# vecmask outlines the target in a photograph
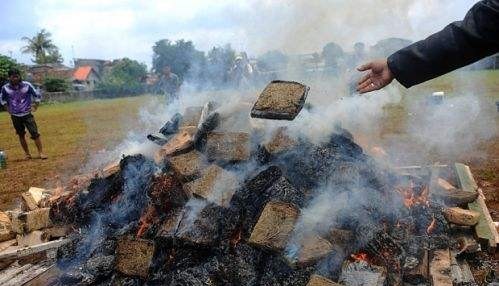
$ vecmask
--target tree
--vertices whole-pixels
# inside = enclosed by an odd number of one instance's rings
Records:
[[[52,34],[44,29],[43,29],[31,38],[27,37],[23,37],[22,40],[27,42],[27,45],[21,49],[22,53],[31,54],[35,57],[32,60],[33,62],[38,64],[55,63],[62,63],[63,59],[59,52],[57,47],[50,38]]]
[[[323,47],[322,54],[323,59],[324,57],[325,65],[328,66],[332,67],[337,69],[339,60],[343,58],[344,56],[344,52],[342,48],[337,44],[333,42],[330,42]]]
[[[13,68],[17,68],[20,69],[20,67],[18,63],[13,59],[9,57],[4,55],[0,55],[0,85],[1,85],[5,84],[8,80],[8,73],[9,69]]]
[[[53,77],[46,77],[44,80],[43,85],[46,91],[49,92],[64,92],[68,90],[69,90],[70,83],[65,79],[61,78]]]
[[[289,61],[288,57],[283,53],[277,50],[272,50],[274,51],[269,51],[258,57],[257,62],[258,67],[262,70],[273,71],[279,70],[286,69],[287,65]]]
[[[235,57],[236,53],[229,44],[228,44],[223,47],[214,47],[208,52],[206,60],[206,79],[214,86],[221,86],[226,85],[229,79],[228,73],[234,62]]]
[[[161,74],[164,67],[169,65],[172,71],[172,72],[178,75],[182,79],[183,79],[189,76],[193,76],[191,71],[195,70],[197,74],[201,69],[205,62],[204,53],[195,49],[194,45],[191,41],[179,40],[174,43],[167,39],[162,39],[164,40],[157,41],[153,47],[153,69],[157,74]]]
[[[98,88],[111,95],[130,94],[136,94],[142,92],[144,87],[143,83],[147,73],[147,68],[145,64],[126,58],[113,61],[111,70],[104,74],[102,81],[98,84]]]

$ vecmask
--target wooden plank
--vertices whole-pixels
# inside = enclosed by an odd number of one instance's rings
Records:
[[[433,257],[430,263],[429,270],[431,278],[431,285],[436,286],[453,286],[452,279],[450,275],[451,271],[450,262],[450,254],[449,249],[442,249],[438,250],[434,250]]]
[[[62,273],[60,269],[55,265],[52,265],[46,269],[45,270],[45,271],[41,273],[37,276],[23,284],[23,286],[47,286],[56,284],[58,278],[61,273]]]
[[[0,285],[4,285],[19,274],[31,268],[33,266],[29,264],[21,266],[15,265],[13,265],[9,268],[5,270],[0,273]]]
[[[429,279],[429,271],[428,250],[424,249],[426,250],[423,250],[423,255],[420,257],[419,264],[415,267],[409,271],[405,272],[403,275],[403,280],[407,282],[409,282],[413,284],[428,283]]]
[[[38,253],[48,250],[57,248],[61,246],[70,242],[70,239],[62,239],[60,240],[52,241],[33,246],[16,249],[8,250],[0,253],[0,261],[4,259],[17,259],[29,256]]]
[[[485,198],[479,189],[474,179],[468,166],[460,163],[456,163],[455,166],[456,173],[458,177],[459,186],[463,191],[474,192],[478,192],[479,194],[478,198],[473,202],[468,204],[469,209],[480,213],[480,218],[475,228],[475,232],[477,237],[481,243],[487,245],[489,251],[495,251],[497,243],[496,240],[498,234],[485,202]]]
[[[48,266],[41,264],[35,264],[37,265],[33,265],[28,269],[20,273],[15,277],[11,278],[9,281],[2,285],[9,286],[17,286],[22,285],[31,280],[42,273],[46,270]]]

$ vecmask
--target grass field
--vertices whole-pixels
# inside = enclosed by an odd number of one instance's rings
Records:
[[[99,150],[115,145],[123,139],[131,125],[137,120],[139,108],[151,99],[149,96],[87,101],[49,105],[42,105],[35,115],[46,151],[49,156],[49,160],[23,160],[23,155],[7,112],[0,112],[0,149],[6,150],[9,157],[7,170],[0,170],[0,208],[10,205],[18,194],[31,186],[52,186],[61,174],[77,173],[90,156]],[[485,99],[489,109],[495,109],[494,103],[499,100],[499,71],[474,71],[450,74],[402,92],[404,96],[401,104],[386,106],[382,129],[382,135],[387,137],[394,136],[402,141],[407,138],[405,125],[409,119],[407,106],[423,94],[429,94],[433,91],[442,90],[449,94],[472,93]],[[499,186],[499,141],[496,136],[479,144],[475,152],[463,154],[457,160],[470,164],[476,177],[489,198],[492,206],[497,210],[499,205],[499,197],[496,193]],[[441,158],[436,153],[434,157],[427,160],[445,162],[445,157]],[[499,127],[499,113],[495,113],[495,121],[489,123]],[[36,154],[33,143],[29,142],[31,153]],[[499,213],[492,213],[495,218],[499,218]],[[488,110],[493,115],[495,110]]]

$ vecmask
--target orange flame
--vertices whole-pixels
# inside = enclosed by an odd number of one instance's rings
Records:
[[[363,252],[358,252],[360,253],[352,254],[351,253],[351,257],[355,262],[362,261],[366,261],[367,263],[368,259],[368,254]]]
[[[410,208],[411,208],[416,205],[424,205],[429,206],[429,199],[428,201],[429,193],[429,189],[426,185],[423,189],[420,195],[416,195],[413,190],[413,186],[411,185],[410,187],[406,188],[397,188],[397,192],[398,192],[403,195],[403,203],[405,207]]]
[[[156,209],[152,206],[149,206],[139,220],[139,227],[136,235],[138,238],[142,237],[144,233],[148,230],[150,226],[154,221],[157,217]]]
[[[433,215],[431,223],[428,226],[426,230],[427,235],[431,235],[431,233],[435,230],[436,226],[436,220],[434,216]]]

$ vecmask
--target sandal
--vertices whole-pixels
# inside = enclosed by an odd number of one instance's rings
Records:
[[[29,160],[33,158],[32,157],[30,154],[25,154],[25,160]]]

